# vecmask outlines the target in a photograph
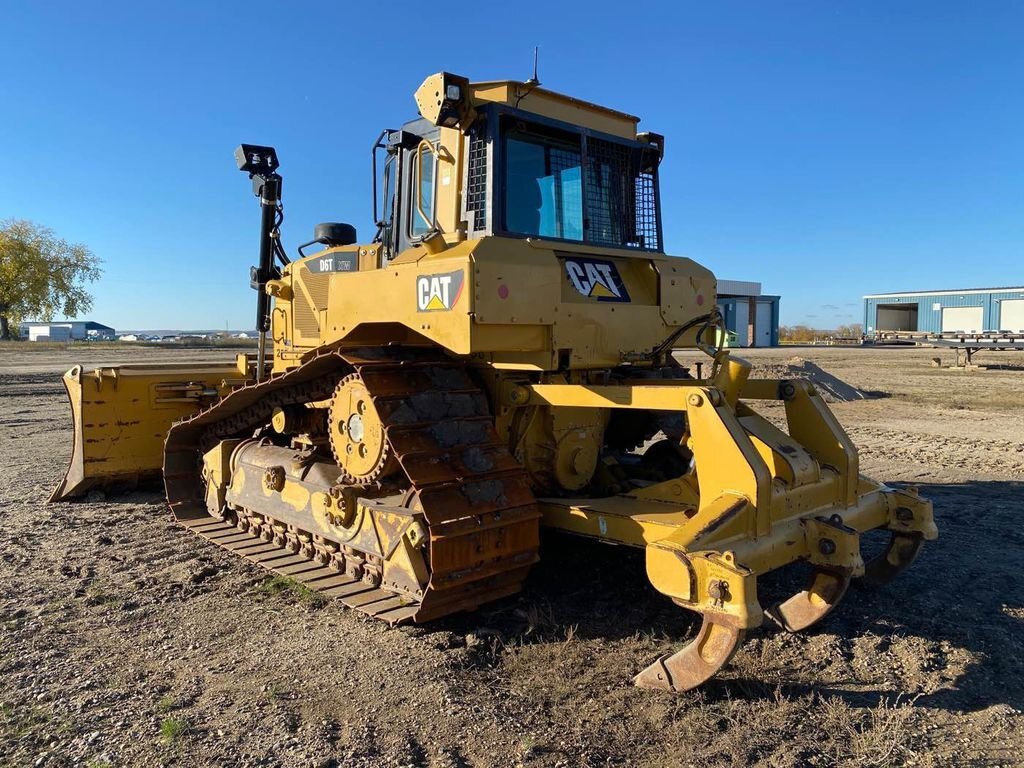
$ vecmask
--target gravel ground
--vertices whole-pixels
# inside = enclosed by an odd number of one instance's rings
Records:
[[[807,633],[791,636],[766,627],[751,633],[729,668],[700,691],[677,697],[632,688],[629,678],[657,655],[680,645],[698,624],[645,584],[642,553],[553,535],[544,539],[541,562],[518,597],[423,627],[390,629],[334,603],[312,600],[173,525],[158,492],[138,492],[55,506],[44,503],[69,455],[68,412],[58,374],[73,364],[168,360],[164,350],[32,349],[0,345],[0,764],[41,766],[228,765],[296,766],[719,765],[1019,765],[1024,744],[1024,577],[1020,575],[1024,489],[1024,355],[993,353],[977,362],[1000,363],[1000,370],[954,371],[930,366],[935,350],[813,348],[748,351],[757,368],[783,367],[795,354],[870,397],[832,405],[861,451],[861,471],[884,481],[916,483],[935,503],[940,537],[898,581],[879,591],[852,590],[840,608]],[[764,603],[791,590],[799,574],[783,571],[763,579]],[[225,356],[195,351],[184,353],[191,361]]]

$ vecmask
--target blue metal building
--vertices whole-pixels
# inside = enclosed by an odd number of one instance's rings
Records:
[[[757,282],[718,280],[717,306],[724,319],[726,328],[735,334],[735,340],[729,342],[730,346],[744,347],[779,346],[779,312],[780,296],[761,294],[761,284]]]
[[[900,331],[930,333],[954,332],[975,333],[990,331],[1024,331],[1024,286],[979,289],[946,290],[864,295],[864,328],[867,335],[882,331]]]
[[[22,322],[19,326],[19,332],[22,337],[34,341],[105,340],[113,340],[115,336],[115,329],[93,321],[65,320],[48,322]]]

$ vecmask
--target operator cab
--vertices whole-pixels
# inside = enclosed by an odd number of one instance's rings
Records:
[[[462,80],[443,73],[428,79],[416,94],[423,114],[424,90],[441,77],[437,92],[458,98],[438,100],[439,109],[396,130],[384,130],[374,147],[375,216],[383,263],[410,248],[424,244],[431,253],[457,241],[491,236],[540,239],[663,253],[657,171],[663,152],[663,137],[653,133],[636,133],[637,118],[521,83],[450,84]]]

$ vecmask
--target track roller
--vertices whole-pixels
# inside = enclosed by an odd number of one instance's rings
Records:
[[[769,617],[784,629],[790,632],[801,631],[813,625],[834,609],[846,592],[852,577],[852,570],[847,568],[817,567],[807,588],[797,593],[785,601],[778,603],[765,612]]]
[[[657,689],[678,693],[690,690],[702,684],[714,675],[732,658],[743,638],[744,632],[731,625],[719,623],[705,613],[700,629],[695,638],[675,654],[662,656],[634,678],[635,686]]]

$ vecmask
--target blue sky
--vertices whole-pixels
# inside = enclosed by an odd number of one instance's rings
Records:
[[[666,250],[701,261],[724,278],[762,281],[766,292],[782,294],[782,322],[828,326],[860,320],[861,295],[868,292],[1024,284],[1024,4],[1017,2],[694,2],[607,4],[545,3],[219,3],[0,2],[0,154],[3,158],[0,217],[27,218],[50,226],[67,239],[86,243],[104,260],[105,276],[95,285],[93,318],[120,328],[252,327],[254,295],[248,286],[248,266],[255,261],[259,213],[246,178],[235,169],[231,152],[240,141],[274,144],[282,160],[288,249],[308,240],[318,220],[350,221],[364,239],[371,236],[369,148],[378,131],[416,116],[412,93],[426,75],[444,69],[479,80],[529,77],[533,45],[541,46],[541,79],[547,87],[642,116],[641,127],[668,136],[661,179]]]

